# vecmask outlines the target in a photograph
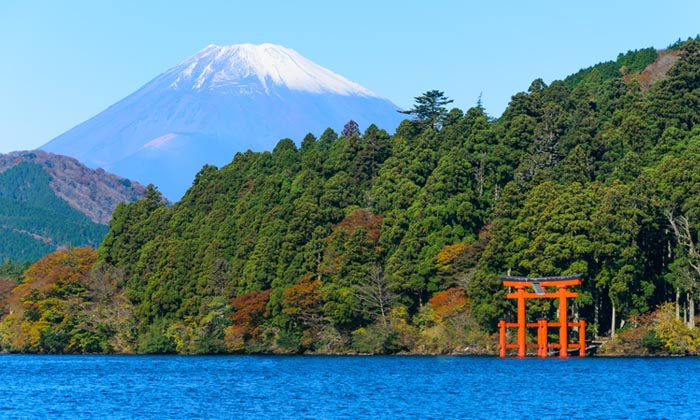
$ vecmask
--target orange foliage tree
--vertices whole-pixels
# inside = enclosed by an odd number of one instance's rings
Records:
[[[287,289],[283,293],[284,297],[282,301],[283,313],[302,323],[307,323],[318,322],[321,317],[321,303],[323,299],[323,294],[321,290],[322,282],[314,275],[306,275],[297,280],[295,284]]]
[[[382,215],[377,215],[363,209],[359,209],[354,211],[339,223],[333,230],[345,230],[348,237],[351,236],[358,227],[364,227],[367,231],[369,239],[375,243],[378,241],[383,220]]]
[[[86,280],[86,276],[89,272],[97,258],[97,252],[90,247],[65,250],[52,253],[41,259],[29,267],[25,272],[25,280],[24,284],[20,286],[18,290],[20,297],[25,297],[29,290],[34,290],[43,293],[58,293],[66,286],[72,284],[78,284]]]
[[[454,287],[435,294],[429,301],[429,303],[433,309],[434,313],[434,321],[442,324],[458,315],[463,314],[470,308],[470,301],[467,296],[465,289]]]
[[[231,305],[234,310],[229,316],[232,324],[227,330],[225,338],[227,344],[230,349],[234,351],[242,351],[248,346],[253,345],[258,341],[260,334],[260,325],[268,314],[267,304],[268,304],[272,290],[266,290],[264,291],[255,291],[244,294],[232,300]]]
[[[321,329],[324,318],[322,314],[322,305],[325,295],[322,289],[323,284],[317,276],[313,275],[307,275],[298,279],[294,285],[286,289],[283,293],[284,297],[282,301],[282,313],[288,315],[294,322],[299,330],[301,330],[301,349],[310,347],[316,342]]]

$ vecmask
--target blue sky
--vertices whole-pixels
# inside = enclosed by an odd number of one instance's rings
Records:
[[[685,39],[700,33],[700,3],[694,0],[636,1],[591,0],[584,2],[495,0],[474,2],[463,0],[402,1],[356,0],[343,2],[303,0],[289,1],[142,0],[0,0],[0,96],[0,152],[34,149],[113,104],[163,72],[209,44],[272,43],[283,45],[408,109],[416,95],[437,88],[454,100],[453,105],[465,110],[474,105],[482,93],[482,102],[490,116],[499,116],[514,93],[526,90],[533,80],[541,77],[547,84],[598,62],[615,59],[618,53],[648,47],[664,48],[679,38]]]

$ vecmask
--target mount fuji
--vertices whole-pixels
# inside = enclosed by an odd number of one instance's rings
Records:
[[[339,132],[348,121],[354,120],[364,129],[372,123],[393,133],[403,117],[392,102],[333,72],[312,62],[293,50],[272,44],[242,44],[230,46],[210,45],[154,79],[130,95],[93,117],[46,143],[41,150],[73,157],[90,167],[98,167],[144,184],[153,183],[169,199],[178,200],[192,183],[194,176],[204,164],[223,165],[231,161],[235,153],[249,149],[256,151],[272,150],[279,140],[289,137],[299,143],[308,132],[319,136],[327,127]]]

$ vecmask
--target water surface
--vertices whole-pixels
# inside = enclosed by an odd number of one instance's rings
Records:
[[[700,387],[695,385],[700,373],[700,358],[637,358],[503,359],[487,357],[411,357],[259,356],[195,357],[173,356],[45,356],[1,355],[0,360],[0,419],[64,418],[69,419],[376,419],[490,419],[494,418],[521,419],[700,419]]]

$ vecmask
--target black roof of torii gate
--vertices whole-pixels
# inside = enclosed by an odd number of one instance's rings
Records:
[[[563,276],[545,277],[531,277],[509,276],[500,276],[501,280],[511,281],[530,282],[540,282],[555,281],[568,280],[581,279],[582,275],[580,274],[574,274],[572,275]]]

